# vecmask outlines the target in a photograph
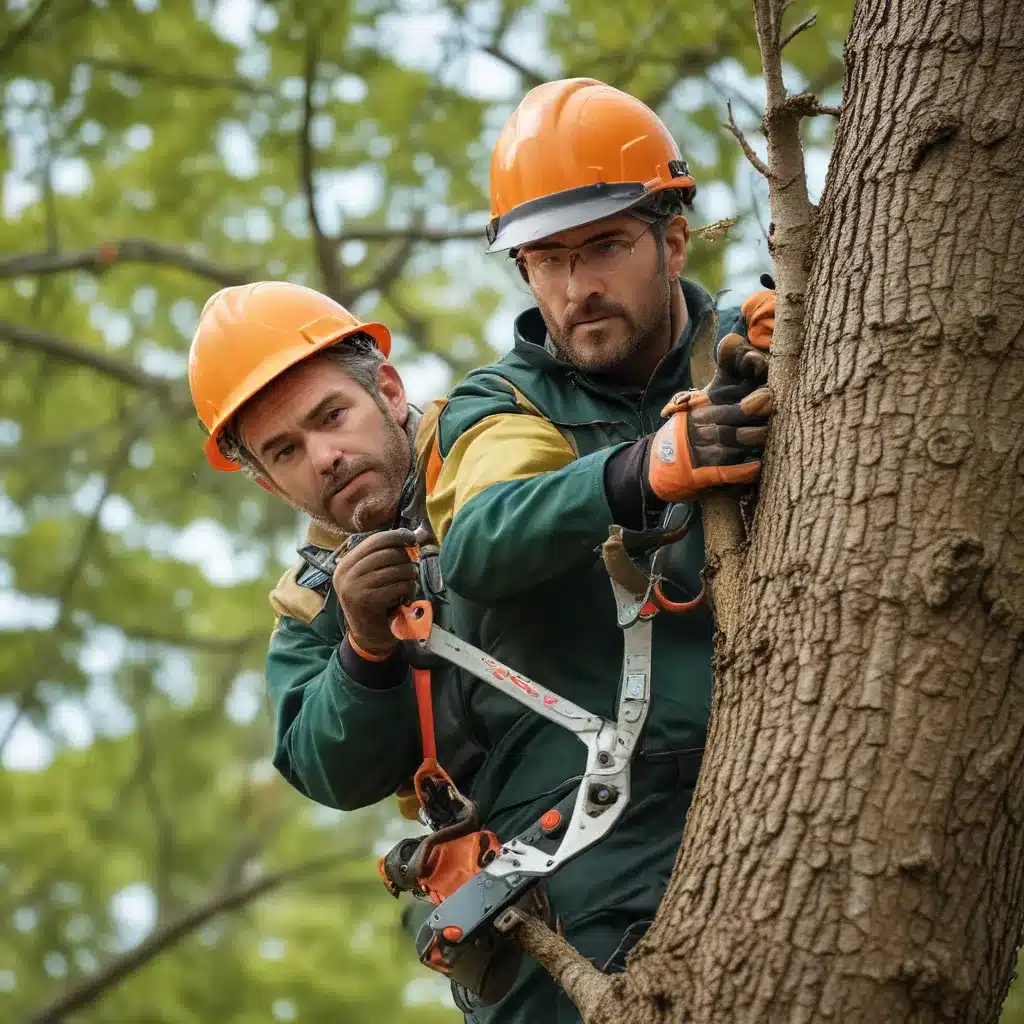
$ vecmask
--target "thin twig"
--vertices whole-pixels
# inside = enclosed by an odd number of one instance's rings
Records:
[[[742,131],[738,126],[734,117],[731,100],[727,103],[728,117],[728,122],[726,126],[737,140],[744,154],[753,167],[766,179],[770,177],[770,172],[767,166],[757,155],[753,150]]]
[[[730,97],[728,89],[719,82],[711,73],[707,72],[704,76],[705,81],[720,98],[728,102],[730,98],[739,102],[758,123],[763,119],[763,111],[757,104],[741,93],[737,93]]]
[[[816,11],[802,20],[781,38],[779,45],[780,52],[802,32],[815,25],[817,16]]]
[[[496,41],[482,47],[483,51],[502,62],[508,67],[518,73],[529,87],[534,87],[542,84],[548,80],[546,76],[524,64],[510,54]]]
[[[769,234],[768,227],[762,217],[757,199],[754,190],[754,178],[748,179],[749,185],[749,194],[752,212],[760,230],[765,242],[769,242]]]
[[[46,155],[44,159],[42,173],[42,187],[45,215],[47,250],[50,254],[56,254],[60,248],[59,219],[53,177],[52,155],[50,151],[49,124],[47,130]]]
[[[738,217],[720,219],[692,229],[695,236],[707,242],[715,243],[727,237],[729,232],[739,221]]]
[[[127,463],[131,447],[144,429],[140,420],[136,419],[128,425],[107,463],[104,476],[104,489],[90,515],[83,525],[72,561],[65,572],[55,599],[58,606],[58,619],[51,632],[49,641],[27,670],[25,680],[15,699],[14,713],[0,738],[0,757],[24,715],[29,701],[35,692],[38,680],[59,648],[54,638],[65,629],[71,614],[71,603],[75,590],[92,550],[92,546],[99,532],[102,509]]]
[[[143,800],[154,826],[155,838],[154,890],[157,902],[158,924],[167,919],[171,901],[171,868],[175,847],[174,828],[167,814],[156,782],[155,771],[156,756],[145,698],[135,685],[133,689],[135,698],[132,702],[137,724],[136,730],[137,744],[136,774],[142,791]]]

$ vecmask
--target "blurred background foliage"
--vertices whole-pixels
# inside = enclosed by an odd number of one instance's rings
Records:
[[[241,479],[207,469],[185,382],[187,347],[203,302],[219,286],[272,276],[307,283],[392,326],[396,358],[414,399],[426,400],[510,345],[511,317],[530,300],[499,257],[482,258],[489,150],[498,129],[528,87],[553,76],[591,75],[636,93],[657,108],[675,133],[699,183],[696,223],[739,217],[725,241],[694,243],[688,273],[713,291],[750,289],[767,263],[767,195],[723,125],[729,99],[756,147],[763,88],[747,0],[608,0],[603,6],[568,0],[8,0],[0,20],[4,144],[0,261],[0,795],[0,1018],[134,1023],[457,1020],[443,984],[417,966],[399,911],[377,882],[373,858],[403,831],[390,803],[346,815],[313,805],[288,788],[268,764],[272,730],[260,670],[273,618],[265,594],[292,559],[301,527],[292,511]],[[787,49],[789,84],[838,101],[850,0],[823,0],[815,26]],[[823,182],[832,124],[805,121],[812,194]]]

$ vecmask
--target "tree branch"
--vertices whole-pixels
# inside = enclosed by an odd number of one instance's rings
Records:
[[[257,96],[277,95],[276,89],[239,76],[205,74],[188,71],[171,71],[141,62],[87,56],[76,59],[81,63],[87,64],[97,69],[120,73],[131,77],[157,80],[173,85],[202,90],[221,88],[229,89]]]
[[[0,339],[13,346],[41,353],[61,361],[88,367],[114,379],[137,388],[169,395],[174,382],[157,377],[131,365],[105,355],[101,352],[83,347],[65,339],[6,321],[0,320]]]
[[[254,858],[260,854],[281,828],[288,816],[285,810],[277,808],[249,831],[244,834],[223,865],[214,890],[221,892],[229,892],[242,882],[246,865]]]
[[[805,91],[786,98],[784,105],[786,112],[793,115],[798,119],[823,115],[838,117],[840,113],[840,107],[824,105],[814,94]]]
[[[38,0],[32,10],[17,24],[0,44],[0,64],[9,59],[14,52],[25,40],[29,38],[51,5],[52,0]]]
[[[817,16],[816,11],[802,20],[781,38],[779,44],[779,53],[802,32],[815,25]]]
[[[333,853],[284,868],[226,892],[215,895],[169,920],[135,947],[113,958],[95,973],[80,983],[65,990],[37,1010],[30,1018],[31,1024],[59,1024],[68,1015],[89,1005],[128,976],[220,914],[240,908],[284,884],[325,869],[344,860],[344,854]],[[339,891],[347,887],[341,882]]]
[[[50,151],[50,135],[51,127],[48,118],[47,129],[46,153],[41,174],[43,200],[44,204],[47,248],[50,253],[57,253],[60,248],[59,214],[57,208],[56,193],[53,181],[52,155]]]
[[[821,73],[814,79],[809,82],[807,91],[816,94],[821,93],[842,83],[845,70],[845,64],[841,58],[831,58]]]
[[[116,628],[120,629],[128,640],[178,647],[214,653],[237,654],[258,642],[264,643],[266,639],[266,630],[231,637],[223,637],[215,635],[204,636],[186,633],[179,633],[163,630],[152,630],[145,627],[127,626],[111,623]]]
[[[394,283],[400,277],[413,253],[415,246],[414,240],[408,237],[395,247],[394,251],[376,268],[369,281],[354,290],[352,294],[348,296],[348,301],[353,302],[367,292],[376,290],[385,295]]]
[[[318,62],[318,39],[314,28],[307,26],[305,40],[303,114],[299,137],[299,172],[301,185],[305,193],[309,222],[314,236],[317,258],[325,292],[338,302],[343,302],[345,297],[340,263],[337,256],[335,245],[323,230],[317,209],[314,181],[315,166],[311,130],[314,113],[313,98]]]
[[[74,556],[65,573],[55,599],[58,605],[58,619],[51,632],[51,640],[34,659],[15,701],[15,712],[0,738],[0,756],[13,735],[25,712],[27,704],[35,692],[39,676],[44,674],[58,648],[52,638],[64,629],[70,616],[70,603],[79,579],[85,567],[93,543],[99,531],[102,508],[128,461],[131,447],[141,432],[143,425],[137,420],[128,424],[107,464],[104,476],[104,489],[82,529]]]
[[[363,241],[367,242],[405,240],[416,242],[442,243],[450,241],[467,240],[481,241],[484,237],[486,217],[481,214],[482,220],[481,226],[467,226],[450,229],[432,229],[419,226],[398,227],[369,225],[348,230],[343,229],[336,241],[341,244],[351,241]]]
[[[140,238],[126,238],[96,245],[85,250],[61,253],[50,250],[20,254],[0,259],[0,278],[50,275],[72,271],[84,271],[100,275],[115,263],[139,263],[170,266],[215,282],[223,287],[246,283],[255,279],[254,271],[224,265],[191,253],[184,249]]]
[[[731,42],[720,33],[710,45],[681,50],[671,64],[672,74],[660,86],[641,98],[650,107],[657,109],[664,103],[683,75],[692,76],[702,75],[712,66],[731,53]]]
[[[765,116],[761,126],[767,140],[767,158],[771,221],[774,226],[769,242],[776,274],[778,304],[773,340],[769,379],[776,392],[776,409],[785,414],[785,394],[794,376],[803,334],[804,300],[809,272],[814,213],[807,191],[804,158],[799,129],[801,117],[818,106],[816,99],[806,94],[791,98],[787,96],[782,71],[780,30],[784,7],[775,0],[754,0],[756,28],[766,91]]]
[[[158,924],[166,920],[171,902],[171,866],[175,845],[174,829],[166,813],[155,778],[155,763],[156,757],[145,698],[135,685],[135,699],[132,703],[137,721],[136,735],[137,741],[136,775],[142,790],[143,801],[148,811],[154,827],[155,852],[154,883],[158,914]]]
[[[431,343],[429,335],[429,327],[424,318],[412,312],[395,294],[388,295],[388,303],[405,323],[406,330],[418,348],[424,353],[434,355],[448,365],[454,375],[464,374],[473,368],[474,364],[464,365],[449,353],[439,349]]]
[[[532,916],[526,918],[519,924],[514,933],[523,950],[534,957],[562,987],[581,1013],[584,1020],[588,1019],[608,996],[612,987],[612,977],[603,973],[569,944],[564,938],[553,931],[540,919]]]
[[[663,29],[664,24],[675,5],[668,3],[661,3],[650,17],[645,20],[642,30],[637,32],[628,51],[623,55],[621,64],[614,75],[608,76],[606,80],[608,84],[621,89],[627,89],[630,81],[640,65],[646,62],[648,52],[651,42]]]
[[[738,126],[734,117],[731,100],[727,102],[728,120],[726,126],[738,142],[746,158],[757,171],[767,179],[770,173],[768,167],[757,155],[753,150],[742,131]]]
[[[730,95],[729,90],[723,85],[708,70],[703,77],[705,81],[720,98],[728,102],[732,100],[737,102],[744,107],[753,118],[759,123],[763,118],[764,111],[754,102],[739,92]]]
[[[531,88],[543,84],[548,80],[546,76],[524,64],[508,53],[497,40],[482,47],[482,51],[497,59],[516,72],[522,77],[526,85]]]

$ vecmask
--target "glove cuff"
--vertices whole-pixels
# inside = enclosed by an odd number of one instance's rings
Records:
[[[634,530],[641,530],[646,527],[648,517],[662,512],[666,504],[651,490],[647,478],[648,453],[652,437],[648,435],[614,453],[605,463],[604,480],[605,493],[615,524]]]
[[[351,637],[346,633],[338,647],[338,660],[345,673],[357,683],[370,689],[388,689],[401,684],[407,676],[407,663],[400,645],[383,660],[369,660],[360,654]]]

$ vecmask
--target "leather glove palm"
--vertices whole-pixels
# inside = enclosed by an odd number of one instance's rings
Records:
[[[774,325],[775,289],[766,288],[749,297],[741,306],[749,341],[734,333],[725,336],[717,347],[715,377],[705,389],[678,393],[661,412],[671,418],[655,433],[650,446],[646,470],[647,484],[659,499],[676,502],[690,500],[706,487],[753,484],[761,472],[761,458],[773,407],[773,394],[767,386],[768,357]]]
[[[375,533],[347,549],[336,565],[333,576],[333,584],[347,625],[349,640],[361,655],[376,658],[386,657],[398,645],[390,627],[390,617],[398,605],[414,596],[418,577],[416,565],[411,560],[406,549],[417,542],[411,529],[394,529]]]

